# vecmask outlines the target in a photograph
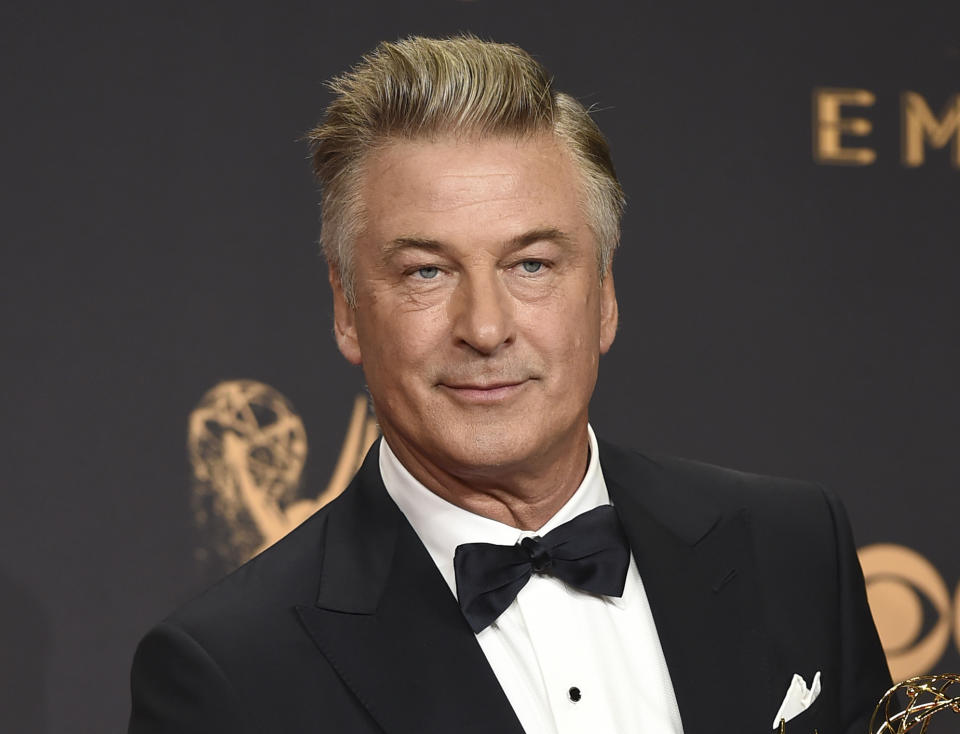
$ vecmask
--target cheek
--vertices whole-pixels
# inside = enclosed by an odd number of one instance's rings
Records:
[[[437,352],[438,322],[435,316],[424,311],[405,312],[401,309],[390,309],[388,313],[380,309],[358,324],[358,337],[361,341],[366,369],[372,369],[384,375],[387,382],[398,382],[418,373]]]
[[[590,365],[596,364],[599,347],[599,327],[588,320],[582,310],[574,312],[553,313],[549,319],[542,314],[537,318],[530,319],[524,331],[535,350],[558,372],[579,373],[590,369]]]
[[[558,314],[558,318],[550,324],[549,340],[553,345],[552,349],[555,367],[568,376],[568,379],[580,382],[594,380],[599,360],[599,315],[596,311],[595,304],[588,299],[585,304],[582,300],[575,307]],[[544,337],[548,336],[544,330]]]

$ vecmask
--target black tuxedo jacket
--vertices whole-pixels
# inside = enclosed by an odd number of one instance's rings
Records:
[[[382,485],[376,443],[350,487],[296,530],[154,628],[140,643],[133,664],[130,734],[290,734],[330,732],[405,734],[521,734],[520,724],[456,602],[419,539]],[[601,443],[599,457],[610,495],[626,530],[651,606],[680,709],[685,734],[760,734],[768,732],[794,672],[808,681],[821,670],[823,691],[813,706],[787,725],[788,734],[864,733],[874,705],[891,682],[865,597],[864,584],[844,510],[836,499],[816,485],[755,476],[680,460],[654,460]]]

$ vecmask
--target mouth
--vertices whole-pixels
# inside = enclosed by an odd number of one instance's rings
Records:
[[[488,382],[465,382],[447,383],[441,382],[438,386],[458,400],[466,403],[477,404],[488,404],[500,402],[510,398],[523,390],[531,380],[528,379],[519,380]]]

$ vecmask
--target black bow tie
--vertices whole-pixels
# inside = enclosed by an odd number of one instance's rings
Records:
[[[586,512],[559,526],[542,537],[529,537],[512,546],[478,543],[462,544],[456,548],[454,562],[457,593],[461,609],[474,632],[479,633],[500,616],[513,601],[533,573],[548,574],[588,593],[618,597],[622,595],[630,559],[629,544],[613,507],[605,505]]]

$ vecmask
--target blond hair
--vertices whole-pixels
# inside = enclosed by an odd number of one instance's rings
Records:
[[[619,239],[624,197],[613,166],[607,141],[582,104],[567,94],[555,91],[547,69],[516,45],[489,42],[465,35],[442,39],[412,37],[392,43],[383,42],[352,69],[327,83],[335,95],[321,123],[307,134],[315,175],[321,187],[321,244],[328,262],[338,275],[348,303],[355,306],[353,244],[364,223],[360,192],[365,158],[373,150],[394,140],[431,138],[439,135],[522,136],[546,132],[554,134],[569,151],[582,177],[583,207],[597,244],[597,261],[601,277],[606,273]]]

